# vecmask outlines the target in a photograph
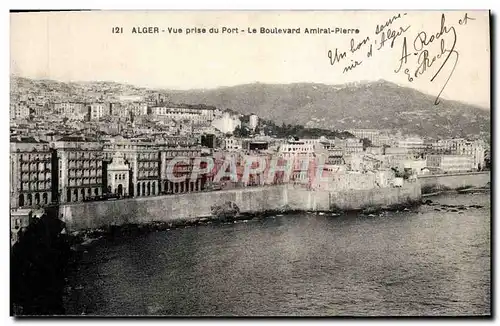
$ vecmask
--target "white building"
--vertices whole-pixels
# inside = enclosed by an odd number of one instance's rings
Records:
[[[412,153],[417,153],[423,151],[425,147],[424,141],[422,138],[418,137],[409,137],[398,141],[398,147],[409,149],[407,150]]]
[[[224,149],[228,150],[229,151],[238,151],[242,149],[242,140],[237,138],[231,137],[227,137],[229,138],[225,138],[224,143]]]
[[[221,116],[223,117],[213,120],[211,125],[225,134],[235,132],[233,131],[237,128],[235,127],[241,127],[241,122],[239,118],[231,116],[230,113],[226,112]]]
[[[253,130],[255,130],[258,125],[259,119],[257,115],[253,114],[249,116],[249,127]]]
[[[485,152],[485,145],[483,141],[479,140],[452,139],[451,139],[445,140],[439,140],[436,145],[439,149],[453,155],[468,155],[473,157],[475,170],[484,166]]]
[[[287,143],[279,145],[278,153],[283,157],[306,156],[312,156],[314,153],[316,144],[312,143],[307,143],[301,140],[299,141],[288,141]]]
[[[191,107],[175,107],[159,106],[155,106],[150,108],[150,113],[156,116],[169,118],[173,120],[189,120],[196,123],[209,123],[213,121],[214,117],[214,108],[202,107],[203,108]]]
[[[427,167],[439,168],[443,172],[449,173],[458,172],[466,172],[474,170],[474,160],[473,156],[467,155],[427,155]]]
[[[107,171],[107,185],[108,193],[112,193],[121,196],[129,196],[129,165],[125,164],[124,157],[123,153],[117,152],[108,166]]]

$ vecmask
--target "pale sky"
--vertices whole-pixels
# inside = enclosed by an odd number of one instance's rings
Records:
[[[441,52],[441,40],[446,51],[450,49],[454,40],[452,26],[456,33],[455,51],[459,54],[455,70],[440,98],[462,101],[490,108],[490,70],[489,19],[487,11],[469,11],[468,16],[475,19],[461,25],[465,12],[445,12],[446,33],[429,43],[431,35],[439,33],[441,28],[441,12],[435,11],[426,12],[400,11],[402,16],[383,29],[384,33],[410,27],[396,39],[392,49],[388,41],[380,51],[381,34],[375,32],[378,24],[382,24],[398,13],[386,11],[332,12],[325,11],[309,12],[243,12],[213,11],[204,12],[128,11],[32,13],[11,14],[11,73],[26,77],[52,79],[62,81],[111,81],[128,83],[139,86],[173,89],[210,88],[256,82],[267,83],[283,83],[306,82],[337,84],[366,80],[384,79],[437,96],[449,75],[456,59],[454,52],[433,82],[429,81],[442,64],[447,53],[430,65],[425,72],[410,82],[404,72],[405,67],[413,74],[418,68],[418,56],[427,48],[429,59]],[[263,28],[301,28],[299,35],[249,34],[248,28]],[[305,34],[305,28],[326,28],[359,29],[359,34]],[[219,28],[219,34],[186,34],[185,30],[191,27]],[[332,66],[327,55],[330,49],[334,54],[336,47],[340,52],[347,51],[347,57]],[[132,27],[159,27],[160,34],[131,34]],[[408,61],[398,74],[393,71],[398,68],[403,48],[403,36],[407,41]],[[426,46],[419,51],[415,51],[414,40],[423,30],[427,33]],[[356,45],[368,36],[368,41],[354,53],[350,53],[350,44],[352,37]],[[355,61],[363,61],[360,65],[347,73],[343,73],[343,67]],[[168,27],[183,28],[183,34],[168,34]],[[239,29],[239,34],[222,33],[223,27]],[[123,27],[123,34],[112,33],[112,27]],[[373,48],[371,57],[366,57],[371,43]]]

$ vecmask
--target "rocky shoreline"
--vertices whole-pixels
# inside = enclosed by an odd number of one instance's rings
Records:
[[[337,216],[355,212],[367,216],[374,216],[383,214],[385,212],[391,212],[408,211],[420,205],[432,205],[432,201],[426,198],[440,195],[446,193],[471,193],[490,191],[490,187],[464,187],[457,189],[444,189],[425,194],[423,194],[421,200],[409,200],[403,203],[385,206],[368,206],[355,210],[346,210],[333,206],[329,211],[313,211],[295,210],[288,207],[276,210],[270,210],[257,213],[234,213],[228,214],[223,213],[217,216],[202,217],[194,219],[179,219],[166,222],[154,222],[143,224],[112,225],[97,229],[92,229],[70,232],[69,237],[72,251],[85,251],[90,246],[103,239],[110,240],[139,235],[154,232],[167,231],[175,229],[192,227],[200,225],[237,223],[263,219],[275,216],[280,216],[301,213],[313,214],[331,216]]]
[[[369,206],[354,210],[343,210],[337,207],[331,207],[331,210],[319,211],[294,210],[287,207],[277,210],[269,210],[257,213],[222,214],[217,216],[202,217],[188,220],[184,219],[173,220],[168,222],[154,222],[143,224],[135,224],[113,225],[97,229],[91,229],[71,232],[69,235],[71,239],[71,249],[76,252],[85,251],[87,247],[93,245],[101,240],[112,240],[127,237],[132,237],[153,232],[169,231],[175,229],[193,227],[201,225],[218,224],[227,224],[245,222],[253,220],[260,220],[272,217],[279,216],[290,215],[300,213],[330,216],[334,217],[355,212],[368,216],[372,216],[386,212],[390,212],[407,211],[422,204],[421,200],[413,201],[410,200],[404,203],[385,206]]]

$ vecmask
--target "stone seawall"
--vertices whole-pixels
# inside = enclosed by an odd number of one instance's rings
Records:
[[[212,215],[212,206],[230,202],[236,204],[242,213],[258,213],[267,211],[280,210],[327,211],[334,207],[344,209],[359,209],[369,206],[382,206],[403,203],[409,200],[416,200],[420,198],[420,184],[408,184],[403,188],[386,188],[367,191],[348,191],[332,193],[324,191],[310,191],[299,187],[285,186],[273,186],[206,192],[128,199],[70,204],[61,205],[59,209],[59,216],[66,224],[68,230],[93,229],[111,225],[136,224],[145,224],[155,222],[168,222],[178,220],[191,220]]]
[[[461,173],[451,174],[431,175],[427,175],[419,176],[418,179],[422,187],[426,187],[433,186],[438,188],[441,187],[445,187],[451,189],[455,189],[461,187],[469,186],[476,187],[482,187],[486,186],[491,179],[489,170],[483,172]]]
[[[183,194],[105,201],[60,205],[59,216],[67,225],[67,229],[74,230],[96,228],[108,225],[120,225],[129,223],[138,224],[144,224],[154,222],[167,222],[181,219],[188,220],[212,215],[211,206],[221,204],[230,201],[237,204],[241,212],[249,213],[254,212],[279,209],[285,206],[287,202],[286,195],[286,186],[249,188],[220,191]]]
[[[330,195],[330,204],[332,209],[336,208],[343,210],[358,210],[366,208],[383,207],[414,202],[421,198],[421,185],[418,183],[407,183],[404,187],[398,188],[381,188],[366,190],[355,190],[332,193]]]

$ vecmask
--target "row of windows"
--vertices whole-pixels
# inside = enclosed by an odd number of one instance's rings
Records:
[[[99,152],[91,151],[83,151],[81,152],[69,152],[67,156],[69,160],[73,160],[90,159],[94,159],[98,158],[100,154]]]
[[[115,174],[115,180],[125,180],[126,178],[126,174]]]
[[[100,178],[84,178],[80,179],[70,179],[68,183],[68,186],[72,187],[77,186],[87,185],[96,184],[100,184],[102,183],[102,179]]]
[[[30,194],[24,195],[26,194],[20,194],[18,200],[18,204],[20,207],[44,204],[48,204],[49,202],[50,194],[46,192],[45,192],[41,194],[40,193]]]
[[[158,173],[156,173],[153,171],[139,171],[138,176],[138,178],[145,178],[158,177]]]
[[[33,174],[31,175],[25,174],[21,176],[21,181],[26,182],[33,181],[31,182],[44,181],[50,181],[51,177],[50,174]]]
[[[158,159],[158,153],[154,152],[150,153],[141,153],[137,155],[137,159],[140,160],[154,160]]]
[[[197,151],[186,151],[182,152],[172,151],[167,151],[167,157],[196,157],[201,155],[201,152]]]
[[[159,165],[159,163],[157,162],[138,162],[138,167],[141,168],[151,168],[156,167],[156,169]]]
[[[50,169],[51,167],[51,163],[49,162],[40,162],[42,163],[34,162],[27,163],[25,162],[21,162],[20,165],[21,169],[25,170],[28,169],[37,169],[41,170],[46,169]]]
[[[19,158],[21,161],[25,161],[44,160],[51,160],[51,154],[49,153],[47,154],[21,154],[20,153]]]
[[[51,189],[51,185],[50,181],[41,181],[37,182],[22,182],[21,184],[20,191],[30,191],[43,190],[47,190]]]
[[[72,178],[93,177],[99,177],[103,174],[100,171],[96,172],[94,171],[90,172],[86,171],[82,173],[83,172],[76,172],[76,173],[73,171],[68,174],[68,178]]]

